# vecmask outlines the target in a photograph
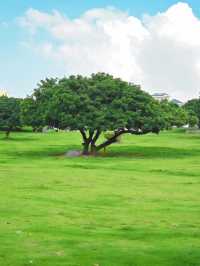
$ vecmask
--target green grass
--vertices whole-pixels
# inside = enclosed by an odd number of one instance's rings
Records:
[[[48,134],[16,133],[12,134],[10,140],[4,140],[0,133],[0,266],[25,266],[29,265],[44,266],[144,266],[200,266],[200,136],[178,132],[170,132],[157,135],[135,136],[126,136],[121,144],[116,144],[109,148],[105,156],[82,158],[69,158],[59,155],[69,150],[79,149],[80,138],[78,133],[52,133]]]

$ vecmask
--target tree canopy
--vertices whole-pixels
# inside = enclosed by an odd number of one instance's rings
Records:
[[[190,115],[190,121],[191,121],[193,125],[194,123],[195,118],[196,120],[196,124],[197,122],[199,129],[200,127],[200,99],[191,99],[193,100],[189,100],[184,106],[184,107],[188,112]],[[196,119],[195,117],[196,115]]]
[[[114,78],[110,75],[102,73],[94,74],[90,77],[76,76],[70,76],[69,78],[57,79],[48,79],[41,81],[37,88],[34,92],[32,96],[27,99],[25,104],[26,114],[30,114],[40,120],[40,123],[55,127],[62,129],[79,130],[83,139],[83,153],[96,152],[117,141],[118,137],[123,134],[129,133],[139,135],[151,132],[157,133],[165,127],[165,121],[159,103],[155,100],[147,93],[141,90],[140,86],[128,83],[120,79]],[[104,131],[113,131],[114,133],[111,138],[107,139],[101,143],[96,144],[100,136]]]
[[[5,96],[1,96],[3,97],[0,97],[0,130],[4,131],[6,132],[6,136],[8,137],[11,131],[15,130],[21,127],[20,110],[20,104],[21,100],[16,98],[9,98]]]
[[[165,122],[165,126],[168,130],[169,129],[174,126],[179,127],[180,127],[187,124],[188,122],[189,116],[186,110],[183,108],[172,102],[165,100],[163,101],[161,101],[160,106],[161,104],[161,108],[164,118]]]
[[[38,102],[31,97],[24,98],[21,104],[21,119],[24,125],[29,126],[33,127],[33,131],[41,131],[42,127],[45,126],[45,121],[43,115],[39,107]]]

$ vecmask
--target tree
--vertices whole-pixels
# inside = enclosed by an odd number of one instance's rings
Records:
[[[128,83],[104,73],[93,74],[91,77],[74,76],[66,77],[60,80],[56,79],[49,79],[42,81],[32,95],[31,99],[36,102],[40,115],[44,118],[46,125],[53,126],[62,129],[70,128],[72,130],[79,130],[82,136],[83,142],[83,154],[95,153],[117,141],[121,135],[128,133],[138,135],[146,134],[150,132],[158,133],[165,125],[159,103],[148,94],[141,90],[140,86]],[[97,142],[104,131],[113,131],[113,136],[105,140],[101,143]]]
[[[24,99],[21,105],[21,114],[22,120],[25,125],[30,126],[32,127],[34,132],[41,131],[42,127],[46,126],[46,125],[50,126],[54,126],[56,125],[52,125],[52,121],[49,120],[51,120],[53,116],[54,110],[49,110],[50,104],[54,92],[55,84],[56,86],[58,80],[56,79],[51,78],[51,79],[42,80],[38,85],[38,89],[35,90],[32,96],[28,96],[28,97]],[[48,119],[47,115],[45,114],[50,113],[51,119]]]
[[[188,114],[188,123],[190,127],[194,127],[198,125],[199,123],[199,121],[196,115],[191,111],[189,111]]]
[[[21,127],[20,112],[20,104],[21,100],[16,98],[9,98],[5,96],[1,96],[3,97],[0,97],[0,130],[5,131],[6,133],[6,138],[8,138],[11,131],[15,130]]]
[[[39,109],[38,103],[34,98],[28,97],[24,99],[21,104],[21,117],[24,125],[32,127],[34,132],[41,131],[41,127],[45,125],[44,119],[41,112],[40,111],[40,107]]]
[[[198,120],[197,122],[199,129],[200,127],[200,99],[191,99],[193,100],[189,100],[184,106],[184,107],[189,113],[194,115],[195,114]]]
[[[188,114],[185,109],[172,102],[166,101],[168,100],[162,100],[160,104],[164,117],[166,125],[166,128],[169,129],[173,127],[173,126],[180,127],[187,124],[188,122]]]

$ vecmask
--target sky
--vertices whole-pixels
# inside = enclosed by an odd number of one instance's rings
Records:
[[[150,0],[133,1],[129,0],[75,0],[71,1],[65,0],[9,0],[0,2],[0,88],[8,91],[9,95],[23,97],[31,93],[41,79],[48,77],[59,77],[75,74],[89,75],[98,72],[106,72],[123,79],[138,84],[149,93],[162,92],[169,93],[172,98],[177,98],[185,101],[199,96],[200,88],[200,2],[196,0],[179,1],[167,0],[160,1]]]

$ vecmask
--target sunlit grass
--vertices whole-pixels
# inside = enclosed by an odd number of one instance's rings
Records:
[[[62,155],[69,150],[79,150],[81,141],[79,134],[74,132],[66,133],[35,134],[31,133],[13,133],[10,140],[3,140],[4,136],[0,133],[0,266],[23,266],[27,265],[48,266],[91,266],[95,265],[104,266],[200,266],[200,162],[200,136],[173,131],[163,133],[159,135],[133,136],[127,136],[123,139],[121,144],[116,144],[107,149],[106,153],[96,157],[69,158]]]

